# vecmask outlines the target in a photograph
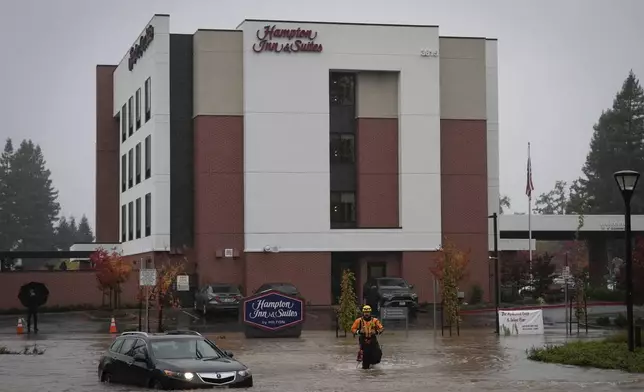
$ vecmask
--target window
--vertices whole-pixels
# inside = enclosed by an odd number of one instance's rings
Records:
[[[121,242],[126,242],[127,240],[127,224],[126,226],[127,220],[127,212],[126,205],[122,205],[121,216]]]
[[[331,163],[355,163],[355,136],[352,134],[332,134],[330,136],[330,159]]]
[[[134,118],[133,115],[133,97],[129,97],[128,108],[128,120],[129,136],[132,136],[134,128],[133,123]]]
[[[136,206],[136,229],[135,234],[137,239],[141,238],[141,216],[142,212],[141,207],[141,198],[137,198],[135,204],[136,202],[135,208]]]
[[[130,241],[134,239],[134,210],[133,212],[134,205],[131,201],[128,205],[128,238]]]
[[[129,339],[125,339],[125,340],[119,351],[119,353],[123,355],[132,356],[132,349],[136,340],[137,339],[130,338]]]
[[[110,353],[111,352],[118,353],[120,348],[121,348],[125,339],[118,339],[114,341],[109,348]]]
[[[145,179],[147,179],[151,177],[151,136],[147,136],[145,140]]]
[[[121,162],[121,176],[122,192],[125,192],[127,188],[127,156],[125,153],[122,157]]]
[[[132,356],[139,354],[142,354],[146,359],[148,355],[146,342],[142,339],[138,339],[135,344],[132,348]]]
[[[129,188],[133,188],[134,172],[134,164],[133,153],[133,149],[130,149],[128,153],[128,184]]]
[[[141,89],[139,88],[136,93],[136,105],[135,109],[136,115],[136,129],[138,130],[141,126]]]
[[[122,142],[124,142],[127,138],[127,116],[126,105],[122,105],[121,116],[121,122]]]
[[[151,235],[151,213],[152,209],[151,200],[151,193],[149,193],[145,195],[145,235],[146,237]]]
[[[355,104],[355,74],[347,73],[330,73],[330,104],[334,106],[349,106]]]
[[[145,122],[149,121],[151,117],[151,80],[152,79],[148,78],[145,83]]]
[[[331,192],[331,227],[351,227],[355,226],[356,218],[355,193],[351,192]]]
[[[135,150],[135,179],[137,185],[141,182],[141,145],[140,143],[136,145]]]

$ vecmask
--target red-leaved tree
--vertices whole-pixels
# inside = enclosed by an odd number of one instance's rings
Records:
[[[158,329],[160,333],[163,329],[163,311],[164,307],[169,307],[176,308],[181,306],[179,299],[176,295],[175,291],[175,287],[177,276],[185,273],[185,266],[188,260],[170,260],[159,260],[161,265],[157,269],[157,279],[156,284],[148,289],[148,296],[147,300],[152,304],[156,304],[158,311]],[[142,301],[146,301],[144,288],[140,288],[138,296]]]
[[[458,298],[459,284],[465,277],[470,258],[470,252],[465,252],[460,250],[451,242],[445,239],[444,243],[439,249],[439,256],[435,265],[431,268],[431,272],[439,282],[442,301],[443,311],[449,325],[456,325],[460,320],[460,306]]]
[[[99,288],[103,293],[103,301],[107,295],[109,299],[109,308],[116,309],[121,305],[120,297],[122,284],[127,281],[131,272],[131,265],[122,258],[121,254],[115,251],[109,252],[103,248],[99,248],[89,257],[94,267]]]

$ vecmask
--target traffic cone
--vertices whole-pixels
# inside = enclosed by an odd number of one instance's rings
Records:
[[[17,334],[19,335],[24,333],[23,323],[22,322],[22,318],[18,318],[17,329]]]
[[[111,319],[111,321],[109,330],[109,333],[113,334],[118,332],[117,331],[115,320],[113,316]]]

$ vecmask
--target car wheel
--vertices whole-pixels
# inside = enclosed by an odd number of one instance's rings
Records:
[[[162,383],[158,380],[151,380],[150,384],[150,388],[156,390],[165,390],[165,389]]]
[[[110,373],[104,372],[103,373],[101,377],[101,380],[103,383],[110,384],[112,383],[112,377]]]

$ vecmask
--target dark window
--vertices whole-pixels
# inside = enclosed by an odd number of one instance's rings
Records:
[[[146,122],[150,120],[151,116],[151,80],[152,79],[148,78],[145,83],[145,120]]]
[[[149,193],[145,195],[145,235],[146,237],[151,235],[151,218],[152,212],[151,197],[151,193]]]
[[[134,110],[133,106],[134,102],[133,101],[133,97],[129,97],[128,108],[128,120],[129,135],[131,136],[133,135],[134,127],[134,121],[133,110]]]
[[[139,88],[136,93],[136,108],[135,106],[136,114],[136,129],[138,130],[141,126],[141,89]]]
[[[349,73],[334,73],[336,72],[330,74],[330,104],[333,106],[350,106],[355,104],[355,74]]]
[[[121,176],[122,192],[125,192],[127,188],[127,154],[122,155],[121,166]]]
[[[109,348],[110,353],[111,352],[118,353],[120,348],[121,348],[125,339],[118,339],[113,342]]]
[[[136,239],[142,238],[141,237],[141,216],[142,212],[141,207],[141,198],[137,198],[135,204],[136,202],[135,208],[136,206]]]
[[[145,179],[147,179],[151,177],[151,136],[147,136],[145,140]]]
[[[134,239],[134,204],[135,203],[131,202],[128,205],[128,238],[130,241]]]
[[[352,134],[332,134],[330,136],[330,159],[331,163],[355,163],[355,136]]]
[[[133,149],[130,149],[128,153],[128,188],[132,188],[134,184],[134,162]]]
[[[145,341],[141,339],[138,339],[135,344],[131,349],[132,353],[132,357],[133,356],[137,354],[141,354],[145,357],[149,356],[148,355],[147,350],[147,345]]]
[[[122,105],[121,116],[121,122],[122,142],[124,142],[127,138],[127,114],[126,105]]]
[[[355,192],[331,192],[331,227],[354,227],[356,222]]]
[[[136,145],[135,150],[135,179],[137,185],[141,182],[141,145],[140,143]]]
[[[122,205],[121,216],[121,242],[126,242],[127,240],[127,210],[126,205]]]
[[[137,339],[131,338],[127,338],[129,339],[125,339],[125,340],[119,351],[119,353],[123,355],[132,356],[132,349]]]

